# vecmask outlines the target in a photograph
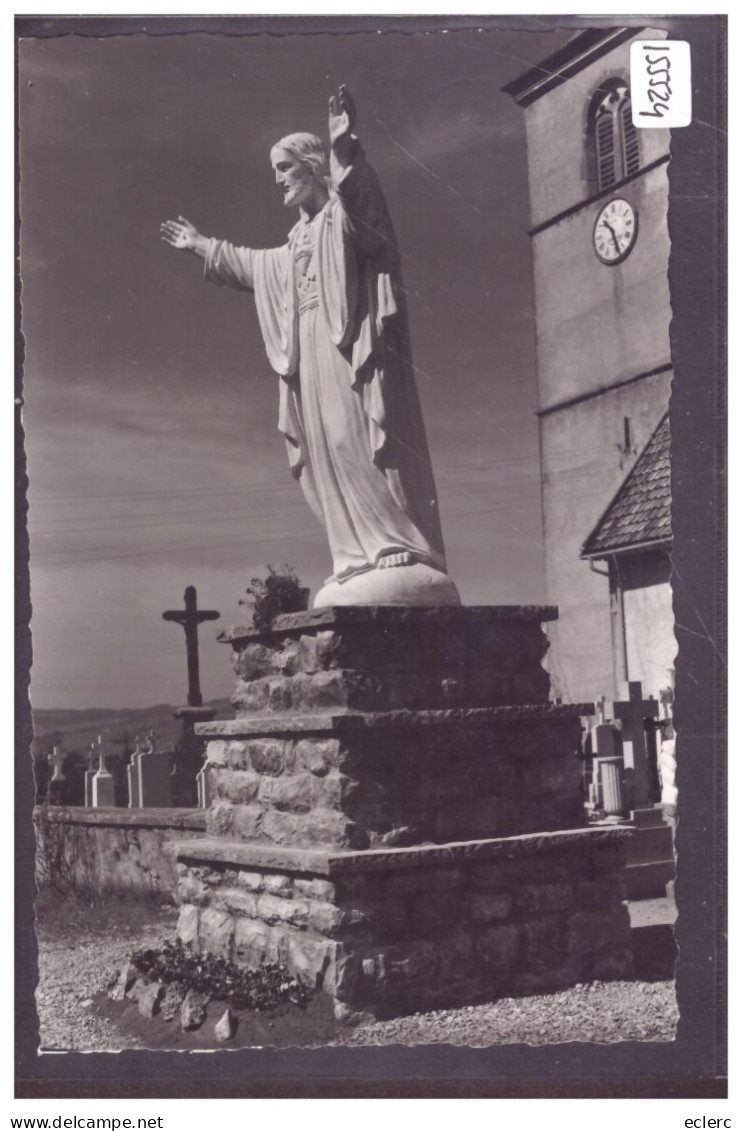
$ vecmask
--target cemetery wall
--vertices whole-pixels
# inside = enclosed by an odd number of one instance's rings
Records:
[[[62,893],[71,890],[98,894],[125,893],[141,895],[157,892],[171,898],[177,882],[174,860],[169,850],[173,839],[181,841],[204,834],[205,816],[202,811],[187,809],[106,810],[77,807],[44,807],[36,808],[34,816],[37,844],[37,881],[40,887],[52,887]]]

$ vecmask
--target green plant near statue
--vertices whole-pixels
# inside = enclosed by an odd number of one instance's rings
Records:
[[[278,614],[303,611],[308,607],[309,589],[303,587],[293,567],[285,563],[279,567],[268,564],[265,578],[253,578],[246,591],[247,599],[243,599],[239,602],[252,608],[252,623],[257,632],[269,632]]]

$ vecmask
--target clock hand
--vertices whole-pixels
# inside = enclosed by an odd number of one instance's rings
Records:
[[[615,233],[613,228],[605,219],[602,223],[609,231],[615,247],[617,252],[620,254],[621,250]]]

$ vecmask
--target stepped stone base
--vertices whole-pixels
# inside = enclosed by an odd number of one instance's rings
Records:
[[[233,648],[236,719],[196,726],[206,739],[210,797],[206,839],[178,846],[181,941],[252,967],[279,961],[331,994],[339,1017],[385,1016],[519,993],[542,992],[589,980],[628,977],[631,971],[629,922],[620,881],[627,828],[587,829],[580,787],[580,716],[592,713],[591,704],[553,705],[548,702],[548,678],[541,665],[547,646],[541,622],[555,618],[555,610],[536,608],[404,608],[351,606],[284,615],[267,634],[238,627],[221,638]]]
[[[542,993],[581,982],[632,977],[628,911],[622,900],[620,873],[626,829],[608,830],[582,830],[426,847],[355,852],[290,850],[212,840],[186,842],[176,847],[181,909],[178,932],[183,943],[253,967],[278,961],[331,994],[340,1018],[382,1017],[490,999],[501,994]]]

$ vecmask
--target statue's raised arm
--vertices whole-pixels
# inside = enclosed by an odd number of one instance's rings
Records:
[[[331,150],[330,158],[332,174],[336,180],[351,161],[355,139],[353,135],[357,117],[356,107],[352,95],[345,85],[341,85],[337,93],[331,96],[329,103],[328,125]]]

